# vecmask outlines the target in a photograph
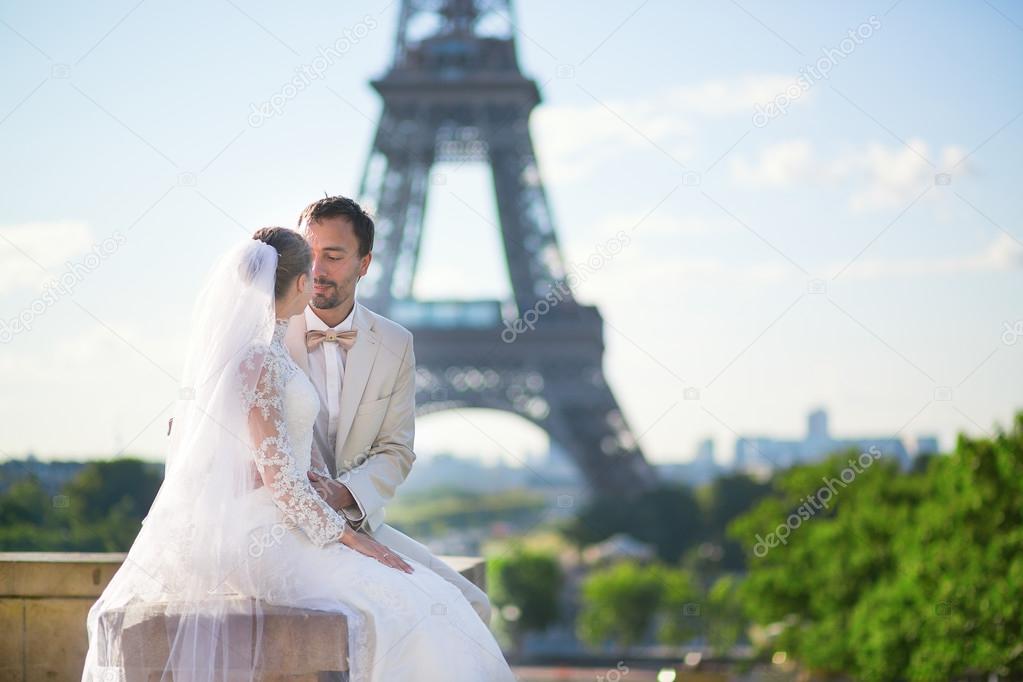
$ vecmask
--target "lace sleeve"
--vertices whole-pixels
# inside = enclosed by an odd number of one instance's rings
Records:
[[[302,529],[314,544],[321,547],[339,538],[345,529],[345,521],[312,488],[305,471],[300,471],[294,457],[283,413],[283,387],[289,374],[287,362],[267,349],[254,349],[242,365],[244,404],[247,414],[254,460],[261,478],[278,506],[292,522]]]

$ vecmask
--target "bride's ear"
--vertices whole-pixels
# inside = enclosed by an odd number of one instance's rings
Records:
[[[298,293],[305,293],[310,285],[310,277],[308,273],[302,273],[296,278],[296,282],[297,288]]]

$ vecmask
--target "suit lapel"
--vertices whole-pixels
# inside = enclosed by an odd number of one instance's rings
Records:
[[[339,408],[340,412],[335,447],[335,461],[340,468],[341,462],[341,452],[352,426],[354,418],[367,384],[380,344],[379,334],[374,328],[374,319],[367,309],[357,302],[352,325],[358,332],[355,343],[347,353]]]

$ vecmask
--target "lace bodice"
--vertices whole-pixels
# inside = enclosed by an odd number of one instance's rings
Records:
[[[248,413],[249,431],[254,450],[253,456],[261,477],[278,507],[319,547],[339,538],[345,527],[345,520],[326,503],[313,489],[306,474],[311,464],[313,424],[320,407],[318,395],[311,382],[290,357],[283,340],[289,323],[285,321],[277,321],[271,343],[252,346],[241,364],[243,403]]]

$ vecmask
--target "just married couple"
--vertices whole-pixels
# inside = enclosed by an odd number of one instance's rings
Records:
[[[82,681],[148,679],[201,680],[260,680],[276,667],[260,653],[265,607],[273,605],[342,613],[348,622],[348,677],[353,681],[442,680],[477,682],[515,679],[487,625],[491,609],[485,594],[415,541],[382,522],[383,511],[414,462],[415,364],[411,332],[355,302],[356,286],[372,260],[374,221],[354,200],[337,196],[318,200],[301,212],[297,231],[281,227],[262,228],[221,256],[197,298],[179,400],[173,418],[164,481],[128,556],[88,615],[89,648]],[[141,605],[166,628],[168,660],[138,662],[137,619],[130,614]]]

